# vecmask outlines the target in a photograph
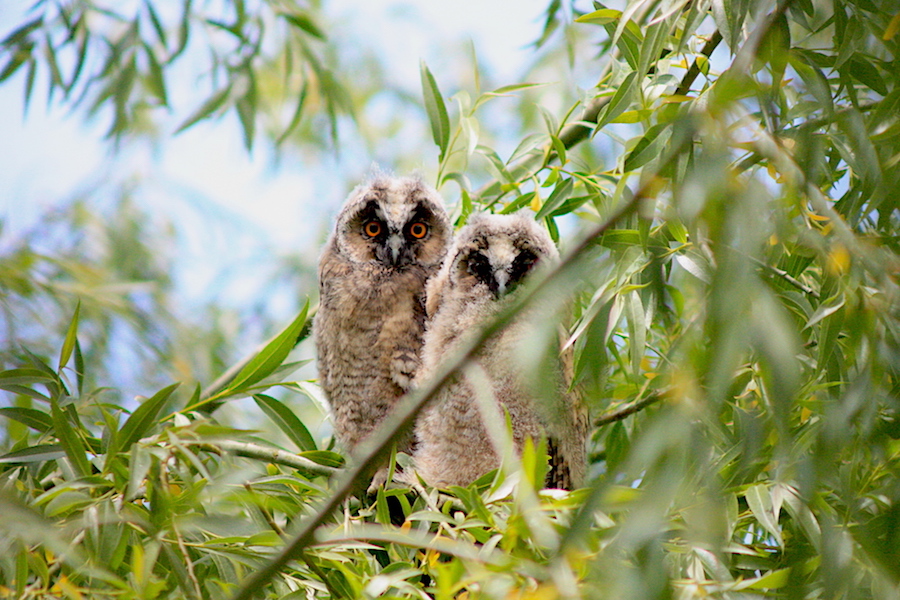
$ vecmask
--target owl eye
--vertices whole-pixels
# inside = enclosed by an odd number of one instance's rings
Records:
[[[420,239],[424,238],[428,232],[428,228],[427,225],[421,222],[415,222],[409,226],[408,232],[413,238]]]
[[[363,228],[364,233],[369,237],[373,238],[378,236],[382,231],[382,225],[377,221],[372,220],[366,223]]]

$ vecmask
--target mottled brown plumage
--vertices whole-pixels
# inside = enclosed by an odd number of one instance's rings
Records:
[[[523,359],[523,349],[542,322],[553,316],[539,307],[530,307],[485,343],[470,366],[436,394],[417,422],[415,431],[417,443],[414,459],[416,471],[434,487],[465,486],[500,465],[501,460],[484,423],[476,393],[486,394],[496,408],[494,415],[509,414],[515,448],[520,453],[526,439],[547,437],[550,466],[546,486],[573,489],[582,483],[586,468],[585,440],[588,420],[578,396],[565,387],[569,370],[554,352],[549,369],[537,375],[545,380],[543,386],[535,383],[534,363]],[[427,307],[431,319],[425,337],[418,381],[427,380],[460,343],[498,313],[513,298],[520,283],[534,270],[557,261],[559,254],[546,232],[528,215],[477,215],[458,233],[440,272],[427,285]]]
[[[397,401],[409,388],[419,365],[419,356],[425,324],[424,289],[426,280],[439,269],[451,236],[451,228],[440,195],[418,179],[378,176],[351,192],[337,219],[335,229],[322,254],[319,265],[320,305],[313,325],[318,357],[319,381],[330,402],[336,437],[340,444],[351,453],[381,422]],[[400,451],[410,451],[407,433],[407,438],[398,439]]]

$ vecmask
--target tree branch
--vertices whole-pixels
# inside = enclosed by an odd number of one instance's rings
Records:
[[[341,471],[336,468],[322,465],[304,457],[278,449],[251,443],[228,440],[221,440],[214,444],[208,443],[200,443],[199,446],[204,450],[218,454],[229,452],[239,456],[266,461],[313,473],[317,475],[330,476]]]
[[[609,216],[606,221],[593,227],[554,268],[525,289],[515,301],[487,324],[453,354],[431,380],[401,399],[388,418],[363,443],[350,466],[340,474],[331,496],[323,500],[313,513],[302,522],[295,536],[277,555],[247,578],[233,597],[233,600],[247,600],[260,591],[288,562],[302,557],[303,550],[315,541],[315,531],[357,486],[359,479],[379,461],[394,441],[396,432],[413,425],[415,418],[430,398],[450,380],[458,370],[468,362],[490,337],[497,333],[526,306],[542,293],[559,287],[564,284],[569,271],[594,247],[598,239],[625,218],[636,212],[643,200],[651,195],[657,188],[656,177],[647,177],[632,197]],[[693,139],[694,129],[693,119],[684,119],[673,133],[671,151],[659,162],[658,171],[666,170]]]
[[[662,400],[664,396],[662,392],[658,391],[653,391],[649,396],[643,399],[634,401],[604,414],[597,418],[594,422],[594,427],[602,427],[622,420]]]

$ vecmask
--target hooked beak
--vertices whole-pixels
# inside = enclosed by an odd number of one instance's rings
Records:
[[[496,297],[499,298],[506,294],[509,282],[509,274],[504,268],[497,271],[495,278],[496,289],[494,292]]]

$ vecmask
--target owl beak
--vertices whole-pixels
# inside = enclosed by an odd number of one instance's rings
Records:
[[[407,258],[404,251],[405,241],[402,235],[398,233],[393,233],[386,239],[386,248],[388,252],[390,264],[394,266],[398,266],[405,262]]]
[[[506,270],[502,270],[502,269],[497,271],[495,278],[496,288],[495,292],[497,299],[505,295],[507,291],[509,283],[509,274]]]

